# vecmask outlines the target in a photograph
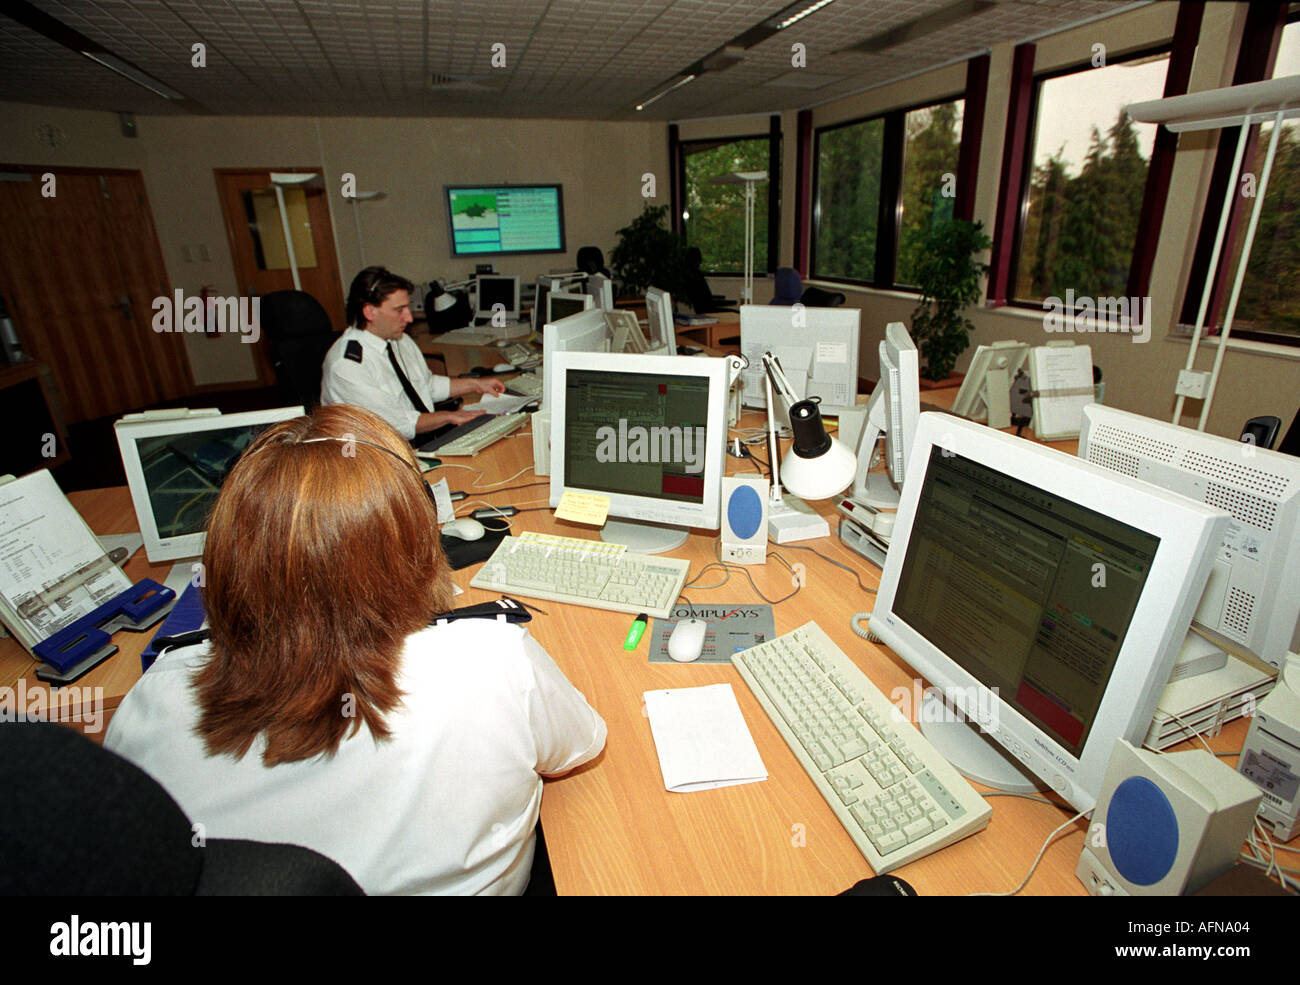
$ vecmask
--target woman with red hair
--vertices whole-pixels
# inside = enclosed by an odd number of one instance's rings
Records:
[[[521,893],[529,880],[544,777],[565,772],[599,755],[605,740],[605,723],[522,626],[476,618],[429,625],[432,616],[447,611],[453,595],[430,495],[408,444],[377,416],[355,406],[335,405],[269,428],[250,446],[227,478],[209,521],[204,556],[203,599],[211,634],[209,642],[165,653],[126,695],[108,730],[104,745],[137,763],[164,785],[205,836],[303,844],[339,862],[368,893]]]

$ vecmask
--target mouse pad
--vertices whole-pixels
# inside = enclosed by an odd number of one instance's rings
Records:
[[[731,654],[769,640],[774,636],[774,621],[771,605],[740,603],[739,604],[687,605],[675,605],[669,618],[653,620],[649,662],[677,663],[668,655],[667,644],[672,631],[681,619],[694,618],[703,619],[708,623],[703,651],[695,663],[730,663]]]
[[[482,539],[475,541],[467,541],[452,537],[440,535],[441,545],[452,569],[457,570],[484,561],[494,552],[508,532],[508,528],[496,532],[489,528]]]

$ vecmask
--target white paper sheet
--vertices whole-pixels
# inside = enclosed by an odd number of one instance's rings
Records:
[[[746,725],[730,683],[709,686],[644,692],[644,699],[666,789],[672,792],[690,792],[765,780],[768,774]]]

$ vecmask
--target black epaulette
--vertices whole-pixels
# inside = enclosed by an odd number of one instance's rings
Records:
[[[444,614],[436,616],[431,620],[431,625],[441,625],[463,619],[485,618],[510,623],[527,623],[533,618],[523,604],[505,595],[495,601],[454,609]]]
[[[363,358],[363,346],[357,339],[349,340],[345,348],[344,358],[360,364]]]

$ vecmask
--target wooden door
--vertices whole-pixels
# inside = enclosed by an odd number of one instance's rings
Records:
[[[171,294],[144,185],[140,172],[27,166],[0,166],[6,179],[0,182],[0,290],[7,300],[25,351],[50,367],[68,424],[118,414],[194,392],[181,334],[159,334],[152,330],[153,298]]]
[[[257,296],[294,287],[278,204],[270,179],[271,169],[255,170],[215,169],[215,174],[240,293]],[[302,290],[321,302],[337,331],[345,328],[345,305],[323,183],[318,179],[307,185],[284,187],[285,202]],[[256,346],[259,377],[264,383],[274,382],[265,336]],[[276,168],[275,171],[322,172],[319,168]]]

